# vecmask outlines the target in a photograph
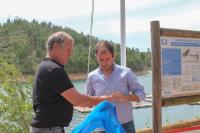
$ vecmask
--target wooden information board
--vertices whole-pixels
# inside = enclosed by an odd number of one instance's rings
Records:
[[[194,102],[200,102],[200,32],[198,31],[183,30],[177,29],[160,28],[160,25],[158,21],[151,21],[151,36],[152,58],[152,78],[153,84],[152,82],[153,106],[153,133],[162,133],[162,106],[168,106],[182,104],[186,104]]]

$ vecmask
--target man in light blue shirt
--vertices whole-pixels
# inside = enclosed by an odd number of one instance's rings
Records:
[[[146,94],[145,93],[144,88],[138,81],[135,75],[132,71],[131,69],[115,64],[114,59],[115,61],[114,49],[112,45],[105,41],[100,41],[96,46],[96,58],[99,65],[99,68],[91,72],[88,76],[86,86],[87,90],[87,94],[93,96],[110,95],[114,92],[118,92],[114,96],[119,100],[113,102],[116,107],[117,115],[119,120],[126,131],[128,133],[135,133],[135,130],[133,118],[133,114],[131,101],[134,101],[139,102],[145,99]]]

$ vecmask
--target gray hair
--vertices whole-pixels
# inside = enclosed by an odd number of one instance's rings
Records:
[[[73,41],[72,42],[73,44],[74,40],[71,36],[72,35],[67,34],[69,33],[63,32],[55,32],[57,33],[52,33],[54,34],[50,35],[47,41],[46,46],[47,50],[51,50],[53,48],[54,44],[57,44],[61,46],[62,48],[64,46],[64,42],[67,40]]]

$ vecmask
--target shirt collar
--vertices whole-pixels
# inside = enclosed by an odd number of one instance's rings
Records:
[[[61,64],[57,61],[51,58],[44,58],[43,61],[49,61],[53,62],[57,64],[63,68],[64,68],[64,65]]]

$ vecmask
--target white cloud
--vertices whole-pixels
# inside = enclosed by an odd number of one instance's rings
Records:
[[[176,4],[180,2],[174,1],[164,0],[160,1],[152,0],[126,0],[126,13],[130,13],[134,12],[134,17],[130,17],[130,16],[126,18],[126,31],[127,35],[133,33],[146,33],[150,31],[150,21],[159,20],[161,27],[194,30],[200,30],[200,10],[198,2],[189,3],[185,4],[184,2],[178,7],[182,7],[183,11],[179,11]],[[92,0],[58,0],[54,1],[44,0],[0,0],[0,18],[7,18],[10,14],[11,18],[17,16],[27,19],[32,19],[34,18],[40,20],[51,20],[55,22],[54,20],[63,20],[62,22],[62,26],[67,26],[74,27],[75,30],[82,31],[87,34],[88,31],[85,24],[83,24],[83,20],[90,19],[91,10],[92,6]],[[115,36],[115,37],[120,35],[120,0],[94,0],[95,2],[94,20],[93,35],[98,35],[99,37],[108,36]],[[143,9],[147,11],[148,9],[152,11],[151,14],[155,10],[156,12],[151,17],[149,12],[148,16],[143,13]],[[170,13],[172,12],[175,14],[169,14],[166,10],[170,9]],[[71,22],[66,24],[63,22],[69,20]],[[90,22],[89,20],[88,20],[88,26]],[[162,14],[164,11],[164,15]],[[108,16],[113,15],[115,16]]]
[[[136,9],[143,8],[147,6],[149,6],[149,4],[155,3],[155,0],[126,0],[126,10],[132,9]]]
[[[120,13],[120,0],[95,0],[95,13],[99,14],[103,14],[112,13],[110,12]],[[132,9],[136,9],[144,7],[148,5],[154,1],[152,0],[125,0],[126,8],[126,10]]]
[[[200,8],[196,8],[198,9],[194,9],[190,11],[184,12],[183,13],[171,16],[167,16],[163,17],[160,18],[160,23],[162,27],[177,28],[181,29],[194,30],[200,30],[200,15],[199,11],[200,13]]]
[[[0,16],[3,17],[8,17],[9,15],[13,16],[17,16],[27,18],[49,19],[62,18],[70,16],[73,16],[87,14],[90,12],[91,8],[91,1],[89,0],[58,0],[54,1],[46,0],[15,0],[17,1],[9,0],[5,0],[1,2],[0,11]]]
[[[0,11],[0,16],[2,17],[6,17],[6,19],[9,15],[14,17],[17,16],[25,18],[51,19],[62,18],[73,16],[90,15],[92,6],[92,0],[58,0],[54,1],[44,0],[14,0],[16,1],[10,0],[1,0]],[[113,12],[120,12],[120,0],[94,0],[95,4],[95,14],[105,14]],[[126,0],[126,10],[136,8],[142,7],[154,0],[139,0],[141,1],[135,0]]]
[[[197,18],[200,18],[200,8],[194,8],[196,9],[184,11],[178,14],[174,14],[158,17],[150,17],[144,18],[146,17],[140,18],[126,18],[126,32],[127,34],[135,32],[137,33],[140,32],[149,32],[150,30],[150,22],[156,20],[160,21],[160,23],[161,27],[172,28],[180,29],[195,30],[200,30],[200,19]],[[101,22],[96,22],[96,24],[95,24],[98,30],[98,31],[106,33],[117,34],[121,33],[120,32],[120,20],[117,20],[107,19],[105,20],[101,20]],[[106,25],[106,28],[102,28],[100,27],[105,27]]]

